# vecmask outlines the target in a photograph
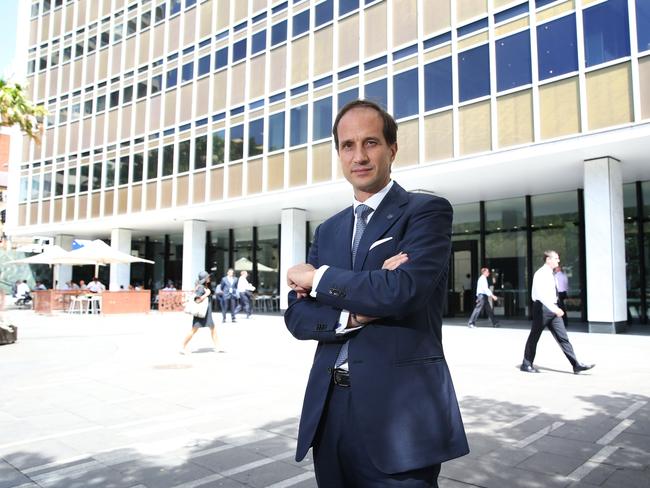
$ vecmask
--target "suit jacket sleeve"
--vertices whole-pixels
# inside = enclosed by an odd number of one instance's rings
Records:
[[[399,249],[408,254],[409,261],[393,271],[380,269],[372,270],[353,271],[346,269],[331,267],[324,273],[318,285],[316,301],[323,305],[375,317],[387,317],[402,318],[417,311],[425,306],[438,282],[446,276],[451,245],[452,207],[445,199],[436,197],[432,199],[423,199],[419,205],[401,217],[409,220],[404,223],[403,234],[400,239]]]

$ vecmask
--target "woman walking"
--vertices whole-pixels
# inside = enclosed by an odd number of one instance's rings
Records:
[[[215,351],[225,352],[219,348],[217,333],[212,316],[210,277],[206,271],[201,271],[198,275],[194,296],[194,300],[198,302],[208,301],[206,316],[202,318],[193,316],[192,329],[185,338],[181,354],[185,354],[189,353],[188,344],[194,335],[200,328],[209,327]]]

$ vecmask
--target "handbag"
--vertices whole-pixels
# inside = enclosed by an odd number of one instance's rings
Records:
[[[187,301],[184,308],[184,312],[194,316],[198,318],[205,318],[208,309],[209,303],[209,299],[207,298],[202,301],[198,302],[193,299]]]

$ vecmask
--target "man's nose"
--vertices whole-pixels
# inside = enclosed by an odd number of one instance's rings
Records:
[[[353,154],[353,162],[356,163],[360,164],[364,163],[368,161],[368,157],[367,152],[364,146],[360,145],[360,146],[356,147]]]

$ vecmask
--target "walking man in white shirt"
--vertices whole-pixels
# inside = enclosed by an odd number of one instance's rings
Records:
[[[595,364],[586,365],[578,361],[568,337],[566,329],[562,320],[564,313],[557,305],[557,290],[553,270],[559,265],[560,259],[558,253],[552,250],[544,251],[544,265],[535,272],[532,285],[533,314],[531,330],[525,348],[524,359],[521,366],[521,371],[538,374],[539,370],[533,366],[537,344],[544,328],[548,327],[572,366],[575,374],[591,369]]]
[[[476,321],[484,309],[485,309],[492,323],[493,327],[499,327],[499,323],[496,319],[493,312],[492,307],[489,302],[488,297],[491,297],[495,302],[499,298],[495,295],[494,295],[488,285],[487,278],[490,274],[490,271],[486,266],[481,269],[481,275],[477,281],[476,296],[476,305],[468,321],[468,327],[474,328]]]

